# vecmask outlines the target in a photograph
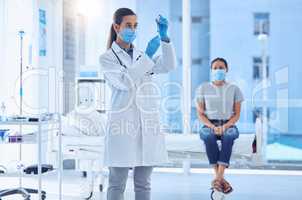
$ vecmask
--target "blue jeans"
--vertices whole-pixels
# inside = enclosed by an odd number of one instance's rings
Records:
[[[200,137],[204,142],[206,149],[207,156],[210,164],[215,165],[219,164],[228,167],[229,165],[230,160],[232,152],[232,148],[234,143],[234,140],[238,138],[239,136],[239,132],[236,126],[233,126],[229,128],[220,136],[215,135],[214,130],[205,126],[201,129]],[[220,150],[216,141],[221,140],[221,148]]]

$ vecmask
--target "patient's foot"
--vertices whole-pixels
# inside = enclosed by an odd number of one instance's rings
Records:
[[[220,192],[224,192],[223,191],[222,179],[218,178],[217,178],[213,180],[212,183],[212,188]]]
[[[222,182],[223,189],[223,193],[228,194],[232,192],[233,190],[233,189],[229,182],[228,182],[224,179],[222,179],[221,184]]]

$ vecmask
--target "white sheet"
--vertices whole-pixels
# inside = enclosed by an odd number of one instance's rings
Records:
[[[87,170],[87,168],[91,167],[91,160],[95,160],[97,164],[92,168],[97,169],[101,169],[104,149],[104,142],[106,119],[105,115],[97,112],[96,111],[89,114],[80,114],[74,111],[69,114],[65,117],[63,117],[63,145],[64,157],[78,159],[84,168],[78,167],[82,170]],[[184,134],[166,134],[166,147],[169,152],[194,153],[205,153],[205,147],[198,134],[182,135]],[[233,155],[247,156],[251,156],[252,152],[252,143],[254,138],[254,134],[241,134],[239,138],[235,142],[233,149]]]
[[[205,147],[203,141],[200,139],[198,134],[182,135],[184,134],[166,134],[166,143],[167,149],[168,151],[181,152],[203,153],[205,153]],[[252,143],[254,139],[254,134],[241,134],[239,138],[235,141],[235,143],[233,147],[233,154],[235,154],[249,156],[252,154]]]
[[[103,164],[104,143],[106,120],[106,115],[98,112],[94,111],[87,113],[80,113],[76,111],[72,111],[65,116],[62,116],[62,133],[63,159],[76,159],[76,169],[82,171],[101,171]],[[53,149],[57,150],[56,144]],[[58,138],[55,138],[55,145]]]
[[[105,136],[106,120],[106,115],[100,113],[96,111],[92,111],[88,113],[82,113],[75,110],[66,115],[66,117],[62,116],[62,131],[65,136]]]

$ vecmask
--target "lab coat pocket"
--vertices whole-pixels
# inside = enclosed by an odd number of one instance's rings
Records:
[[[133,137],[137,137],[138,132],[140,128],[140,122],[139,124],[138,114],[136,109],[132,107],[130,107],[124,111],[116,113],[111,113],[110,116],[110,121],[108,121],[109,126],[108,128],[109,134],[114,135],[125,135]]]

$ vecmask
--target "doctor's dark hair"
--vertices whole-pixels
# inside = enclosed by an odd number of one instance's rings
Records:
[[[226,59],[219,57],[216,58],[211,61],[211,70],[213,65],[216,61],[224,62],[223,63],[225,64],[226,70],[227,72],[228,70],[228,64],[226,60]]]
[[[116,24],[120,25],[122,23],[123,19],[124,16],[135,15],[136,15],[131,9],[127,8],[120,8],[116,10],[113,17],[113,24],[111,26],[109,37],[107,45],[108,50],[110,48],[111,48],[113,42],[117,39],[117,35],[114,29],[113,25]]]

